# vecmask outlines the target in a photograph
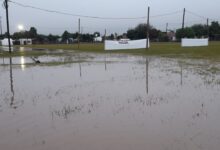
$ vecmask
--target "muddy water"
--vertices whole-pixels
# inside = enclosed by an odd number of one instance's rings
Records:
[[[24,57],[11,59],[11,66],[9,59],[0,59],[0,149],[5,150],[73,150],[163,150],[208,150],[219,150],[220,144],[220,63],[215,61],[207,60],[174,59],[151,57],[126,56],[122,55],[98,55],[82,54],[86,57],[71,56],[73,60],[84,59],[78,63],[70,63],[62,65],[53,66],[34,64],[26,66],[25,62],[31,63],[31,59]],[[52,61],[69,60],[64,58],[44,56],[38,58],[44,62]]]

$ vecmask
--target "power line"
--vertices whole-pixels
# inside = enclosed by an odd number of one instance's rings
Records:
[[[96,19],[111,20],[133,20],[140,19],[144,19],[148,18],[146,16],[138,17],[132,17],[128,18],[130,17],[126,18],[122,17],[116,18],[117,17],[113,18],[115,17],[104,17],[94,16],[90,16],[78,14],[73,14],[65,12],[64,12],[53,10],[46,9],[33,6],[20,3],[9,0],[11,1],[8,1],[18,6],[19,6],[27,8],[31,8],[37,10],[45,11],[46,12],[59,14],[64,15],[76,17],[87,18]]]
[[[174,12],[168,13],[156,15],[150,16],[151,18],[155,18],[167,16],[175,15],[179,13],[182,13],[182,11],[176,11]]]
[[[191,11],[186,10],[186,12],[192,15],[206,20],[208,17],[202,16],[198,14]]]
[[[92,16],[77,14],[75,14],[64,12],[53,10],[46,9],[38,7],[32,6],[33,5],[28,5],[16,2],[10,0],[8,1],[18,6],[22,7],[29,8],[42,11],[46,12],[59,14],[64,15],[76,17],[87,18],[95,19],[112,20],[134,20],[143,19],[147,19],[147,16],[135,17],[108,17]],[[167,16],[174,15],[182,12],[180,11],[177,11],[169,13],[154,15],[149,17],[154,18],[155,18]]]

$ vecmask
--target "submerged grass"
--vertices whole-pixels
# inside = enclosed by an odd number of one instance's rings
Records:
[[[31,45],[25,46],[23,47],[27,47],[35,49],[47,49],[52,51],[61,49],[65,51],[66,50],[70,51],[74,50],[78,52],[82,52],[103,53],[123,53],[127,54],[144,55],[153,55],[158,56],[173,57],[177,57],[198,58],[220,58],[220,42],[210,42],[208,47],[194,47],[182,48],[180,44],[181,43],[168,42],[164,43],[156,42],[155,43],[151,43],[151,47],[148,50],[144,49],[129,50],[109,51],[104,51],[104,44],[81,43],[79,48],[78,49],[78,44],[60,44],[40,45]],[[13,56],[38,56],[48,54],[46,51],[42,50],[34,50],[32,51],[16,51],[11,54],[7,52],[2,52],[0,56],[6,56],[4,57]],[[19,48],[17,45],[15,48]]]

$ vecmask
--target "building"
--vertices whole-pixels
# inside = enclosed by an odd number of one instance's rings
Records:
[[[102,42],[103,38],[102,40],[102,37],[95,37],[94,40],[94,42]]]
[[[176,35],[174,31],[170,31],[166,33],[168,34],[167,35],[170,41],[176,41]]]
[[[32,39],[20,39],[18,40],[20,44],[21,45],[32,45]]]

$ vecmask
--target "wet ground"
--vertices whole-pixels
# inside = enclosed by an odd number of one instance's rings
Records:
[[[107,54],[103,55],[83,53],[76,53],[66,56],[43,56],[35,58],[42,63],[36,64],[31,57],[0,58],[0,150],[7,150],[107,150],[209,150],[219,150],[220,144],[220,62],[211,60],[198,60],[152,57],[131,56],[127,55]]]

